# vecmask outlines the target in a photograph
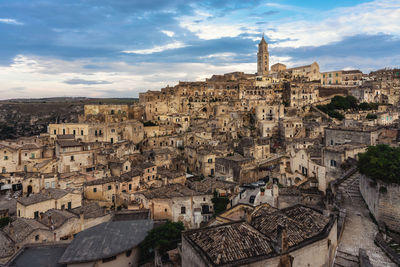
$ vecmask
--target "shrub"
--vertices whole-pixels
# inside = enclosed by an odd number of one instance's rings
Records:
[[[400,184],[400,148],[394,148],[384,144],[380,144],[376,146],[372,146],[368,147],[366,153],[359,153],[358,170],[363,174],[375,180],[380,180],[384,182],[391,183],[395,183]]]
[[[368,113],[366,117],[368,120],[372,120],[377,119],[377,115],[375,114],[373,114],[369,113],[369,115]]]
[[[141,261],[144,262],[150,260],[154,257],[154,251],[157,249],[160,253],[162,255],[168,251],[176,248],[179,242],[181,242],[181,233],[184,229],[184,226],[182,222],[173,222],[167,221],[166,223],[160,226],[156,227],[149,232],[146,237],[140,245],[141,251]]]
[[[2,228],[7,225],[12,221],[10,217],[3,217],[5,218],[0,218],[0,228]]]

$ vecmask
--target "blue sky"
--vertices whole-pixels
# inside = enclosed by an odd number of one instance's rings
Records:
[[[201,80],[212,75],[234,71],[255,72],[257,45],[263,32],[268,42],[272,64],[278,62],[293,66],[318,62],[322,71],[357,68],[365,72],[384,67],[400,66],[400,0],[355,1],[302,1],[298,0],[252,1],[230,1],[150,0],[146,1],[120,0],[1,0],[0,8],[0,99],[10,98],[63,96],[114,97],[137,97],[139,92],[175,84],[179,81]]]

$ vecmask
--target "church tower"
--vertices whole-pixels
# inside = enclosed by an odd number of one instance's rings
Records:
[[[269,58],[268,45],[264,38],[264,34],[258,46],[257,61],[257,74],[258,76],[267,75],[269,72]]]

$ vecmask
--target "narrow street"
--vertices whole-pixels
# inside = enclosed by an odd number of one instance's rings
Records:
[[[375,235],[378,231],[378,228],[372,220],[369,214],[369,211],[361,195],[359,188],[359,173],[356,172],[340,185],[338,190],[342,192],[343,200],[343,206],[346,210],[346,217],[344,229],[338,248],[334,265],[336,267],[346,266],[345,267],[359,266],[358,257],[360,247],[361,248],[365,249],[373,266],[391,266],[395,267],[396,266],[379,247],[375,245],[374,240]]]

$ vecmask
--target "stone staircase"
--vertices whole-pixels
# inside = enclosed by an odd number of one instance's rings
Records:
[[[337,194],[341,194],[341,199],[340,208],[346,210],[346,217],[343,232],[337,248],[334,266],[339,267],[348,267],[359,266],[359,250],[364,249],[370,261],[373,266],[396,266],[374,242],[375,235],[378,231],[378,228],[372,220],[368,209],[361,195],[359,187],[359,173],[355,172],[346,179],[341,182],[338,186]]]
[[[358,256],[355,256],[351,254],[345,252],[339,251],[337,251],[334,264],[333,266],[336,267],[359,267],[359,260]]]

